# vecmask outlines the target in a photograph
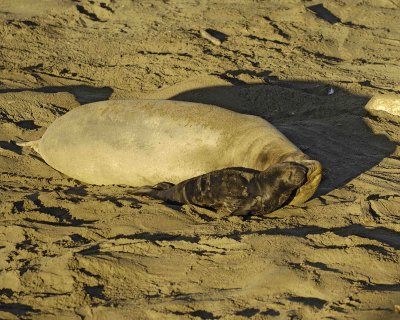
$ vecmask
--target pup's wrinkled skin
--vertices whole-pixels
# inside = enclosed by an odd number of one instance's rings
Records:
[[[241,215],[253,214],[254,215],[260,215],[269,213],[289,203],[295,195],[297,190],[305,184],[310,174],[310,170],[306,165],[296,162],[283,162],[272,166],[264,171],[260,171],[244,168],[227,168],[210,172],[181,182],[176,185],[166,182],[155,185],[154,187],[138,191],[137,194],[147,195],[157,199],[182,204],[192,204],[208,208],[213,209],[222,214]]]

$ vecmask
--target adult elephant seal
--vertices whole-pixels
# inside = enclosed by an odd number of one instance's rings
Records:
[[[286,204],[300,204],[307,200],[315,191],[321,179],[321,167],[318,161],[311,160],[269,123],[259,117],[241,114],[218,107],[197,103],[166,100],[127,100],[123,101],[102,101],[78,107],[54,121],[48,128],[40,140],[21,144],[33,147],[50,166],[73,178],[92,184],[123,184],[133,186],[153,185],[166,181],[170,182],[148,189],[144,189],[143,193],[160,199],[182,203],[191,203],[216,209],[222,209],[234,214],[245,214],[249,212],[270,212]]]

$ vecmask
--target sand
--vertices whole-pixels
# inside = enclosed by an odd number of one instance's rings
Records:
[[[400,94],[400,2],[396,0],[247,1],[65,0],[1,0],[0,8],[0,319],[367,319],[399,319],[394,306],[400,304],[400,116],[380,111],[371,115],[364,108],[369,99],[376,94]],[[18,147],[15,142],[38,139],[53,120],[80,104],[109,99],[124,99],[151,96],[212,103],[237,111],[261,116],[270,121],[306,153],[324,164],[324,178],[314,198],[303,205],[283,208],[269,215],[242,220],[236,217],[219,218],[206,209],[173,205],[133,195],[133,188],[122,186],[97,186],[80,183],[52,169],[32,150]]]

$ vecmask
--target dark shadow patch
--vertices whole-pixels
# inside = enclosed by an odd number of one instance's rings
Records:
[[[343,25],[345,25],[352,28],[359,29],[370,29],[367,26],[353,23],[352,21],[347,21],[349,22],[343,22]]]
[[[82,202],[83,199],[80,197],[69,197],[66,199],[64,200],[67,201],[77,204],[81,202]]]
[[[60,207],[46,207],[42,206],[39,210],[41,212],[52,216],[62,221],[71,221],[74,219],[73,218],[68,209]]]
[[[73,234],[69,236],[73,242],[81,244],[86,244],[90,243],[90,240],[87,239],[79,234]]]
[[[100,19],[99,19],[95,13],[91,12],[89,12],[86,8],[81,5],[76,5],[76,9],[82,14],[83,14],[89,18],[94,21],[101,22],[105,22]]]
[[[369,284],[363,287],[365,288],[362,289],[369,291],[396,291],[394,292],[400,291],[400,284]]]
[[[100,201],[101,202],[109,202],[115,205],[115,206],[119,208],[123,207],[123,204],[120,202],[119,202],[117,198],[112,196],[106,196],[100,195],[102,196],[95,196],[96,200]]]
[[[73,85],[69,86],[53,86],[38,88],[11,89],[0,89],[0,93],[17,92],[30,91],[48,93],[52,93],[67,92],[73,94],[78,102],[82,104],[106,100],[108,100],[112,93],[113,93],[113,89],[110,87],[96,87],[85,85]],[[34,71],[37,68],[43,67],[43,63],[29,68],[34,68],[30,71]]]
[[[3,288],[5,289],[0,289],[0,295],[6,296],[6,297],[10,298],[14,295],[14,291],[8,288]]]
[[[343,313],[348,313],[348,312],[345,308],[338,306],[331,306],[330,309],[336,312]]]
[[[23,276],[28,270],[32,271],[36,271],[38,270],[38,266],[32,264],[30,259],[19,259],[19,272],[20,276]],[[37,252],[35,249],[34,253],[37,254]]]
[[[11,151],[19,155],[23,154],[22,153],[22,147],[18,146],[14,141],[0,141],[0,148]]]
[[[355,235],[364,238],[376,240],[389,246],[396,250],[400,250],[400,233],[384,227],[378,227],[372,228],[363,226],[363,225],[356,224],[346,227],[339,228],[335,228],[328,230],[338,235],[346,237],[348,236]]]
[[[276,86],[281,88],[285,88],[301,92],[315,96],[319,96],[326,97],[330,89],[334,87],[326,83],[316,83],[304,81],[292,81],[280,80],[272,76],[268,75],[267,79],[267,83],[270,85]]]
[[[253,35],[249,35],[245,36],[252,40],[256,40],[262,42],[273,43],[281,45],[288,45],[288,43],[273,39],[269,39],[261,37],[260,37]]]
[[[16,246],[15,246],[17,250],[25,250],[34,253],[38,253],[38,249],[37,251],[38,245],[34,243],[33,244],[31,239],[27,239],[23,241],[16,244]]]
[[[100,246],[101,245],[97,244],[85,249],[78,252],[79,253],[82,255],[95,255],[100,253]],[[106,253],[105,253],[106,255],[108,254]]]
[[[0,306],[0,311],[2,311],[10,313],[17,316],[24,316],[33,313],[39,313],[39,310],[35,309],[30,306],[25,304],[15,303],[1,303]]]
[[[76,187],[72,187],[67,190],[64,191],[65,194],[77,195],[80,196],[87,196],[88,194],[87,190],[86,192],[85,186],[80,186]]]
[[[315,262],[307,261],[306,259],[305,264],[307,265],[317,269],[330,272],[341,273],[341,271],[339,269],[333,268],[328,267],[326,264],[319,262]]]
[[[157,51],[148,51],[140,50],[136,53],[143,55],[147,55],[164,56],[176,56],[192,58],[193,57],[191,54],[185,53],[181,53]]]
[[[242,310],[235,313],[237,315],[250,318],[251,317],[252,317],[260,312],[260,309],[254,308],[249,308]]]
[[[34,130],[40,128],[40,126],[37,126],[34,122],[33,120],[23,120],[21,121],[15,122],[16,125],[21,128],[30,130]]]
[[[176,311],[172,312],[173,314],[181,316],[188,316],[197,317],[201,319],[219,319],[222,317],[216,316],[211,312],[210,312],[203,310],[194,310],[196,311],[188,312],[184,312]]]
[[[376,223],[380,223],[381,215],[376,212],[371,206],[371,204],[369,201],[365,206],[365,212],[368,212]]]
[[[298,49],[304,53],[308,55],[310,55],[323,61],[328,64],[333,65],[339,62],[343,62],[345,60],[343,59],[338,57],[330,56],[324,54],[320,52],[307,50],[303,47],[296,47],[296,49]]]
[[[213,37],[221,41],[222,42],[226,41],[228,39],[228,35],[225,34],[221,32],[214,29],[208,28],[204,30]]]
[[[267,16],[262,17],[274,28],[275,32],[285,39],[288,40],[290,39],[290,35],[284,31],[271,19]]]
[[[367,250],[375,252],[383,255],[386,256],[387,256],[391,254],[383,247],[377,246],[378,245],[366,244],[359,244],[361,245],[357,245],[357,247],[363,248]]]
[[[294,263],[288,262],[288,264],[292,269],[299,270],[303,271],[304,270],[303,266],[299,263]]]
[[[27,26],[31,29],[34,29],[39,26],[39,24],[33,21],[27,20],[22,20],[24,21],[20,21],[25,25]]]
[[[74,248],[91,243],[89,242],[91,241],[78,234],[73,234],[68,237],[71,239],[65,239],[59,240],[55,242],[54,243],[65,248]]]
[[[35,70],[43,67],[45,65],[42,63],[40,63],[38,64],[25,67],[22,67],[22,70],[27,71],[35,71]],[[18,90],[22,90],[20,89],[15,89]],[[24,91],[23,89],[22,91]]]
[[[101,276],[94,274],[87,270],[83,268],[79,268],[78,270],[88,276],[94,278],[98,280],[101,279]]]
[[[336,250],[342,250],[348,248],[349,248],[349,246],[345,244],[339,245],[322,245],[310,244],[310,246],[316,249],[321,249],[321,248],[325,249]],[[354,247],[358,247],[360,246],[356,246]]]
[[[372,194],[368,196],[367,196],[366,200],[385,200],[393,200],[395,198],[400,198],[400,195],[392,194],[386,195]],[[388,157],[391,158],[397,158],[395,157]],[[397,160],[399,160],[398,158]]]
[[[305,297],[297,296],[293,296],[288,298],[289,301],[300,303],[309,306],[314,307],[320,309],[322,309],[327,302],[326,300],[321,299],[313,297]]]
[[[169,208],[175,211],[180,213],[182,210],[182,205],[180,204],[171,203],[163,202],[164,205]]]
[[[102,300],[107,300],[107,298],[104,294],[104,286],[102,285],[97,285],[95,286],[86,286],[85,285],[84,290],[92,299],[93,297]]]
[[[93,223],[98,220],[89,220],[77,219],[73,217],[68,209],[61,207],[46,207],[39,198],[39,193],[35,193],[26,197],[30,200],[38,207],[37,210],[42,213],[49,215],[57,219],[59,222],[56,223],[47,221],[40,221],[41,223],[53,225],[55,224],[58,225],[82,226],[83,225]],[[27,218],[25,220],[29,220],[33,221],[38,222],[38,221],[31,219]]]
[[[109,196],[99,195],[95,195],[96,200],[97,200],[101,202],[110,202],[116,206],[116,207],[121,208],[125,205],[118,200],[123,200],[131,203],[129,206],[131,208],[138,209],[142,207],[143,202],[139,201],[137,198],[129,197],[121,197]]]
[[[5,20],[5,24],[7,25],[11,25],[17,29],[21,29],[24,27],[28,27],[33,30],[37,28],[39,25],[39,24],[33,21],[29,20],[21,20],[21,21],[9,19],[10,20]]]
[[[317,5],[308,6],[307,8],[316,14],[317,17],[326,21],[331,24],[335,24],[336,23],[341,22],[341,20],[331,12],[322,5],[324,4],[315,4]]]
[[[317,226],[298,226],[294,228],[277,228],[255,231],[248,231],[240,233],[241,236],[248,235],[275,235],[303,237],[312,234],[322,234],[327,232],[331,232],[342,237],[347,237],[353,235],[368,239],[375,240],[387,245],[396,250],[400,250],[400,233],[384,227],[368,227],[358,224],[334,228],[325,228]],[[344,246],[317,246],[317,248],[339,249],[343,249]],[[371,245],[367,245],[366,249],[372,250]],[[375,251],[382,253],[384,252],[380,250],[379,251],[373,246]],[[365,245],[360,245],[361,247],[365,247]],[[384,253],[388,254],[386,249]],[[235,234],[236,238],[237,234]]]
[[[274,76],[271,76],[271,71],[266,70],[264,71],[257,72],[253,70],[228,70],[221,75],[221,78],[226,79],[224,80],[230,81],[227,79],[234,79],[238,76],[243,75],[248,75],[254,77],[256,77],[262,79],[266,82],[270,81],[269,80],[274,78]],[[234,82],[232,84],[239,86],[244,85],[246,85],[246,83],[237,79],[236,80],[237,82],[232,81]],[[222,86],[221,89],[223,88]]]
[[[100,7],[112,13],[114,13],[114,10],[105,3],[104,2],[100,2]]]
[[[284,235],[300,237],[304,237],[310,234],[322,234],[328,231],[333,231],[328,229],[316,226],[298,226],[300,227],[290,228],[276,228],[264,230],[256,231],[247,231],[241,234],[241,236],[246,235],[254,234],[261,235]]]
[[[154,233],[145,232],[141,233],[128,235],[121,234],[111,238],[109,239],[121,239],[142,240],[146,240],[151,242],[160,241],[184,241],[192,243],[197,243],[200,241],[200,237],[196,236],[190,236],[176,235],[164,233]]]
[[[221,318],[219,316],[215,316],[212,312],[210,312],[203,310],[197,310],[189,313],[191,316],[198,317],[202,319],[217,319]]]
[[[389,246],[396,250],[400,250],[400,233],[390,229],[382,227],[368,227],[358,224],[348,226],[335,228],[326,228],[315,226],[299,226],[295,228],[277,228],[252,232],[250,231],[242,233],[241,235],[255,234],[274,235],[285,235],[303,237],[310,234],[322,234],[327,232],[331,232],[337,235],[344,237],[355,235],[363,238],[376,240]],[[338,249],[344,247],[337,246]]]
[[[13,203],[12,213],[17,213],[25,211],[25,202],[23,201],[17,201]]]
[[[276,310],[272,309],[268,309],[268,310],[260,312],[260,315],[271,316],[275,317],[280,315],[280,312]]]
[[[193,211],[198,217],[207,222],[211,222],[216,220],[218,219],[214,216],[210,216],[202,212],[200,212],[197,210],[193,210]],[[210,210],[211,212],[211,209],[205,208],[204,209]],[[195,205],[191,205],[194,207],[195,207]]]

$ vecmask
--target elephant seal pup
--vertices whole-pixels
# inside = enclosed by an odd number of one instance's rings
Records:
[[[307,179],[297,191],[290,203],[295,204],[304,202],[314,193],[321,179],[321,167],[317,161],[311,160],[275,128],[262,118],[238,113],[215,106],[189,102],[165,100],[110,100],[88,104],[75,108],[54,121],[48,128],[40,140],[22,144],[33,147],[50,166],[71,177],[91,184],[123,184],[133,186],[153,185],[165,181],[175,184],[194,177],[225,168],[238,167],[264,171],[279,163],[288,162],[303,162],[307,169]]]
[[[255,170],[243,168],[229,168],[218,170],[196,177],[187,180],[175,185],[165,182],[157,185],[147,190],[137,191],[136,194],[143,195],[147,195],[161,200],[183,204],[192,204],[216,210],[219,215],[245,215],[250,213],[254,215],[263,215],[271,212],[290,202],[295,190],[302,186],[307,180],[307,174],[308,168],[300,163],[292,162],[284,162],[275,165],[262,172]]]

